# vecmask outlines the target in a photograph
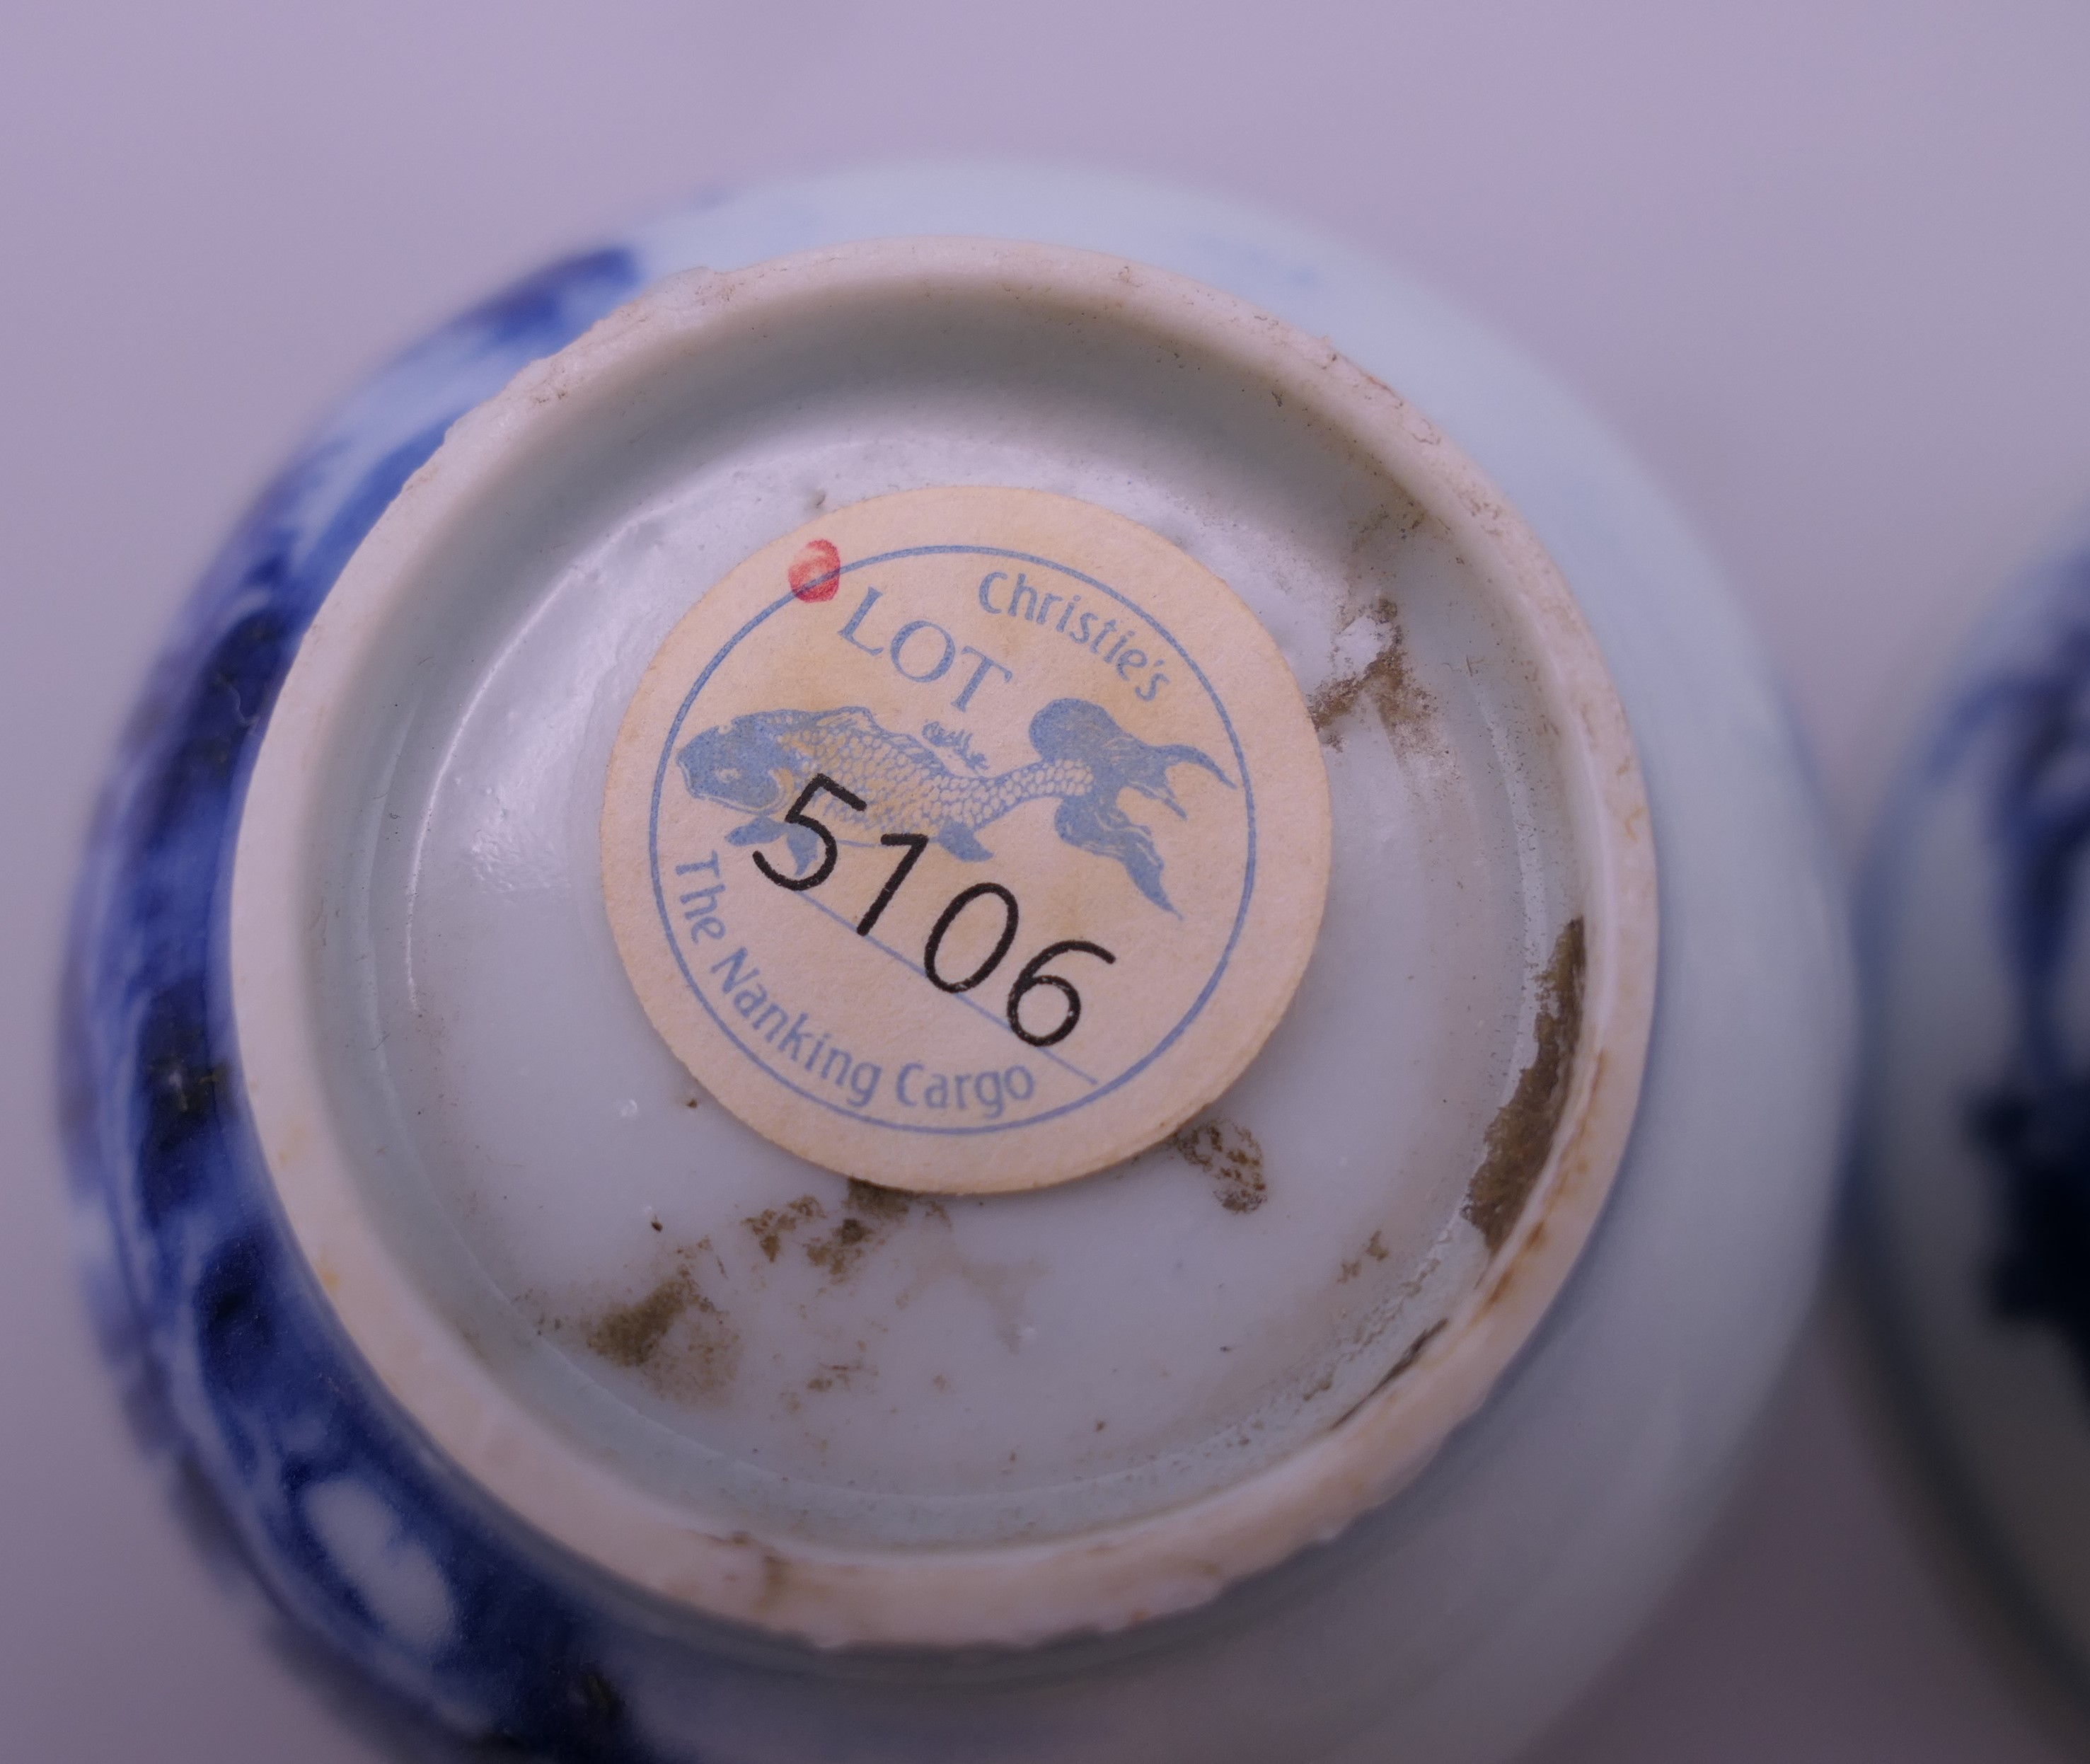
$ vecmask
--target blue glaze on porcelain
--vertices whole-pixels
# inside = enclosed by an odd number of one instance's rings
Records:
[[[2090,1710],[2090,1526],[2079,1496],[2090,1467],[2090,996],[2081,931],[2085,847],[2090,845],[2090,549],[2078,535],[1989,616],[1940,696],[1928,731],[1886,815],[1863,890],[1864,952],[1872,1030],[1850,1236],[1873,1352],[1948,1545],[2045,1678]]]
[[[1615,446],[1543,377],[1426,295],[1322,239],[1185,192],[1086,175],[992,167],[891,169],[805,182],[690,209],[453,325],[380,378],[269,494],[200,590],[125,742],[81,887],[67,1026],[72,1146],[178,1446],[211,1490],[257,1573],[293,1620],[436,1727],[549,1758],[738,1764],[1362,1764],[1395,1754],[1469,1764],[1507,1756],[1580,1689],[1650,1610],[1705,1525],[1805,1310],[1826,1215],[1851,1041],[1839,888],[1790,730],[1754,645],[1695,542]],[[970,232],[1116,251],[1213,284],[1323,335],[1433,415],[1518,506],[1560,563],[1603,648],[1640,745],[1662,871],[1658,1026],[1631,1149],[1584,1259],[1516,1366],[1411,1486],[1343,1534],[1184,1617],[1023,1654],[824,1655],[668,1611],[591,1573],[491,1508],[418,1438],[343,1340],[281,1221],[240,1103],[224,971],[223,899],[245,766],[299,636],[353,546],[454,417],[647,281],[699,262],[725,268],[858,237]]]
[[[1968,1129],[1997,1163],[2002,1240],[1990,1274],[1990,1299],[2000,1315],[2045,1323],[2065,1340],[2086,1386],[2090,1386],[2090,1068],[2072,1054],[2062,1017],[2067,962],[2079,922],[2083,854],[2090,843],[2090,557],[2076,557],[2056,570],[2041,593],[2048,610],[2023,650],[1977,682],[1950,718],[1940,762],[1980,766],[1995,874],[1998,927],[2012,985],[2017,1031],[2006,1070],[1970,1106]]]
[[[587,1616],[501,1541],[376,1394],[353,1375],[350,1351],[283,1229],[240,1093],[226,1013],[225,881],[244,777],[270,703],[305,629],[349,555],[458,415],[500,389],[518,369],[570,341],[641,285],[630,252],[610,249],[553,267],[453,324],[400,359],[267,491],[198,588],[125,736],[83,879],[67,993],[67,1125],[78,1181],[111,1215],[114,1268],[178,1449],[191,1456],[250,1560],[282,1604],[381,1683],[471,1733],[561,1755],[639,1761],[655,1755],[630,1735],[620,1700],[590,1650]]]

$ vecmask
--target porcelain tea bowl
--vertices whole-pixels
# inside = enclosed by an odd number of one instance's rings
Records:
[[[2086,987],[2083,953],[2085,691],[2090,686],[2090,546],[2079,531],[2014,585],[1938,692],[1882,822],[1860,904],[1870,1034],[1851,1237],[1874,1356],[1936,1539],[2021,1680],[2062,1723],[2080,1734],[2090,1709],[2090,1533],[2080,1493],[2090,1457],[2090,1161],[2083,1103]]]
[[[81,884],[65,1026],[77,1185],[165,1428],[286,1620],[424,1731],[557,1759],[1495,1760],[1527,1741],[1624,1644],[1706,1525],[1806,1309],[1826,1223],[1851,1055],[1851,997],[1838,888],[1800,757],[1762,661],[1702,553],[1615,445],[1534,371],[1426,296],[1329,243],[1203,197],[1079,174],[918,167],[828,178],[712,202],[547,271],[419,345],[349,403],[267,493],[192,600],[121,750]],[[873,781],[900,775],[921,824],[875,893]],[[912,1057],[914,1036],[995,1052],[987,1065]],[[1006,924],[983,954],[956,927],[977,902]]]

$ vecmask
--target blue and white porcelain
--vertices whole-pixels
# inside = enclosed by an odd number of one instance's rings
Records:
[[[1866,886],[1862,931],[1872,1031],[1854,1241],[1879,1362],[1946,1531],[2023,1659],[2043,1663],[2042,1681],[2090,1707],[2090,980],[2082,928],[2090,900],[2083,858],[2090,833],[2090,541],[2077,538],[2018,584],[1941,694],[1885,821]]]
[[[1200,196],[1084,174],[921,166],[834,176],[705,203],[539,276],[431,337],[352,400],[268,492],[197,592],[125,739],[81,884],[65,1030],[77,1184],[174,1458],[191,1469],[286,1620],[427,1731],[555,1759],[800,1761],[1493,1760],[1524,1745],[1624,1645],[1701,1534],[1794,1336],[1814,1281],[1843,1123],[1853,1015],[1838,888],[1800,757],[1762,660],[1693,540],[1608,439],[1537,372],[1425,295],[1329,243]],[[670,626],[727,570],[832,508],[942,485],[1023,486],[1136,519],[1228,582],[1270,633],[1318,731],[1337,826],[1326,915],[1292,1009],[1215,1106],[1138,1158],[1039,1193],[917,1198],[844,1181],[752,1133],[689,1076],[631,996],[600,893],[604,772],[624,709]]]

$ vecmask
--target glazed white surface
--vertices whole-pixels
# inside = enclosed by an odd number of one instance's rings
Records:
[[[1638,1089],[1656,936],[1647,808],[1617,702],[1564,587],[1524,528],[1421,415],[1315,343],[1207,291],[1101,258],[935,240],[791,259],[739,281],[673,280],[460,424],[348,566],[286,683],[251,783],[233,889],[231,959],[244,1074],[261,1140],[298,1238],[356,1344],[413,1416],[499,1500],[598,1564],[678,1601],[823,1641],[1029,1641],[1176,1611],[1333,1531],[1407,1477],[1484,1394],[1559,1288],[1609,1186]],[[1314,690],[1347,665],[1353,625],[1387,597],[1408,621],[1421,698],[1373,745],[1354,716],[1331,729],[1352,759],[1336,776],[1348,848],[1298,1007],[1219,1110],[1262,1144],[1270,1201],[1226,1209],[1170,1147],[1067,1189],[864,1219],[845,1268],[772,1223],[796,1203],[843,1211],[840,1185],[753,1139],[688,1086],[624,992],[596,892],[595,811],[609,743],[638,669],[702,581],[799,518],[812,495],[889,488],[888,472],[1036,480],[1127,504],[1238,582]],[[1489,1246],[1463,1215],[1494,1121],[1528,1062],[1541,977],[1569,918],[1580,920],[1580,1041],[1546,1171]],[[600,1333],[685,1277],[706,1295],[642,1368],[609,1366]]]
[[[1523,676],[1442,536],[1424,530],[1381,548],[1361,588],[1350,515],[1279,472],[1281,435],[1211,441],[1191,400],[1155,410],[1169,381],[1088,364],[1102,398],[1069,384],[1098,342],[1074,337],[1060,359],[940,361],[927,388],[910,362],[834,403],[776,388],[790,420],[750,438],[729,417],[686,443],[673,485],[605,511],[501,596],[489,645],[467,644],[398,764],[374,877],[375,1028],[388,1052],[365,1144],[412,1147],[391,1189],[407,1207],[426,1189],[501,1304],[476,1303],[465,1270],[429,1271],[481,1341],[508,1340],[540,1399],[665,1493],[713,1494],[760,1522],[838,1541],[979,1542],[1109,1521],[1202,1493],[1269,1464],[1348,1410],[1479,1276],[1486,1249],[1458,1208],[1528,1041],[1529,982],[1577,883],[1559,868],[1565,829],[1516,798],[1555,788],[1516,700]],[[638,1012],[602,921],[596,829],[609,747],[644,665],[697,594],[785,523],[903,487],[960,482],[1039,484],[1114,507],[1185,540],[1279,632],[1306,693],[1365,664],[1374,587],[1400,600],[1417,685],[1443,708],[1399,751],[1370,711],[1348,719],[1329,765],[1340,804],[1337,879],[1309,975],[1275,1040],[1216,1109],[1257,1137],[1271,1189],[1253,1214],[1228,1212],[1208,1177],[1166,1143],[1091,1183],[1026,1197],[900,1205],[843,1277],[806,1256],[848,1211],[845,1184],[761,1139],[704,1095]],[[640,1301],[696,1246],[697,1280],[724,1316],[706,1362],[625,1371],[583,1345],[596,1319]],[[811,1196],[824,1211],[767,1254],[750,1222]],[[811,388],[833,368],[792,351]]]
[[[1754,648],[1697,546],[1610,441],[1547,385],[1431,301],[1340,252],[1259,229],[1258,249],[1228,248],[1218,213],[1176,204],[1168,217],[1040,178],[1020,216],[1006,179],[961,171],[901,193],[867,174],[802,190],[782,206],[788,237],[814,226],[859,236],[994,226],[1120,250],[1216,281],[1311,329],[1340,336],[1358,363],[1432,412],[1502,486],[1565,570],[1612,669],[1643,755],[1662,861],[1665,949],[1658,1018],[1662,1024],[1629,1157],[1603,1229],[1514,1375],[1431,1465],[1410,1495],[1351,1532],[1342,1568],[1298,1565],[1322,1582],[1314,1624],[1262,1628],[1098,1714],[1116,1757],[1146,1756],[1161,1732],[1215,1758],[1261,1746],[1245,1699],[1271,1678],[1295,1688],[1305,1728],[1356,1736],[1347,1757],[1375,1757],[1390,1740],[1444,1759],[1498,1756],[1529,1736],[1636,1622],[1705,1520],[1748,1422],[1787,1351],[1812,1281],[1842,1114],[1851,1022],[1838,885],[1798,785],[1797,759]],[[729,202],[658,247],[666,260],[759,248],[777,230]],[[1491,1538],[1477,1557],[1470,1526]]]
[[[1712,531],[1792,673],[1852,838],[1876,757],[1894,751],[1906,649],[1938,648],[2082,481],[2074,334],[2080,241],[2047,223],[2078,196],[2074,28],[2027,9],[1901,19],[1891,57],[1864,55],[1878,22],[1850,6],[1666,22],[1613,6],[1568,21],[1408,16],[1272,39],[1214,84],[1230,41],[1223,15],[1093,58],[1078,33],[1002,62],[989,110],[939,82],[967,45],[927,54],[918,13],[881,19],[876,43],[832,40],[886,86],[882,143],[1021,144],[1039,115],[1082,112],[1087,152],[1165,158],[1316,210],[1451,283],[1532,341],[1606,408]],[[402,66],[383,6],[320,24],[319,54],[234,12],[131,17],[127,62],[97,14],[41,20],[45,53],[13,60],[11,123],[78,149],[36,157],[24,251],[87,273],[24,278],[9,294],[43,339],[16,389],[46,440],[11,483],[32,639],[11,648],[16,746],[48,757],[11,781],[34,828],[7,880],[25,963],[45,972],[80,812],[131,678],[192,561],[295,428],[375,354],[511,266],[704,169],[766,166],[803,144],[765,131],[767,28],[751,15],[724,41],[687,19],[613,37],[537,8],[528,45],[469,15],[415,19],[414,67]],[[1736,1758],[1872,1749],[1900,1758],[2045,1758],[1916,1572],[1818,1352],[1722,1544],[1635,1665],[1545,1756]],[[11,1190],[11,1403],[42,1418],[10,1454],[12,1706],[23,1758],[376,1756],[230,1620],[132,1465],[72,1310],[54,1199],[28,1180]],[[19,1168],[45,1169],[42,982],[19,989],[7,1078]],[[1435,71],[1399,105],[1344,104],[1361,82],[1378,88],[1393,49]],[[157,242],[153,316],[134,312],[140,232]],[[301,94],[295,130],[256,97],[256,72]],[[1938,191],[1985,192],[1958,207],[1952,252],[1939,251]],[[385,92],[393,144],[372,153],[367,101]],[[1426,188],[1384,175],[1404,153],[1433,167]],[[131,487],[122,522],[101,519],[110,475]],[[49,751],[53,714],[85,730],[77,747]],[[1986,303],[2011,315],[1999,329],[1964,323]],[[282,249],[258,260],[245,243],[264,227]],[[1484,152],[1438,153],[1469,127]],[[95,67],[94,99],[66,71]],[[1866,64],[1862,91],[1830,71]]]
[[[454,725],[437,716],[439,753],[410,756],[387,811],[413,829],[377,870],[379,970],[372,1009],[388,1054],[368,1143],[412,1148],[394,1181],[402,1206],[425,1188],[501,1304],[488,1306],[464,1269],[429,1270],[480,1340],[551,1362],[524,1374],[548,1404],[665,1492],[716,1491],[753,1518],[818,1537],[974,1542],[1112,1520],[1201,1493],[1270,1463],[1349,1409],[1480,1276],[1486,1247],[1458,1211],[1487,1125],[1528,1055],[1527,984],[1572,880],[1523,862],[1483,708],[1460,661],[1498,647],[1492,633],[1459,629],[1468,610],[1449,560],[1404,557],[1396,573],[1417,668],[1447,712],[1413,762],[1368,713],[1353,718],[1330,768],[1344,809],[1331,914],[1307,979],[1272,1045],[1215,1108],[1257,1137],[1270,1194],[1251,1214],[1227,1211],[1211,1181],[1166,1143],[1088,1184],[1027,1197],[900,1205],[842,1276],[807,1257],[849,1211],[845,1183],[762,1140],[703,1093],[639,1013],[601,920],[595,828],[607,751],[640,670],[698,584],[764,540],[811,477],[837,505],[918,482],[1067,482],[1089,499],[1126,500],[1125,462],[1097,436],[1036,432],[997,449],[957,411],[924,410],[918,433],[823,445],[802,433],[614,521],[521,611]],[[602,1314],[639,1302],[695,1246],[699,1284],[725,1315],[714,1346],[633,1373],[588,1352],[584,1337]],[[1205,542],[1262,610],[1291,622],[1307,691],[1332,677],[1340,618],[1312,625],[1295,585],[1331,581],[1319,559],[1241,555],[1269,538],[1236,518]],[[750,1222],[810,1197],[824,1210],[767,1254]]]
[[[1698,1528],[1797,1319],[1823,1218],[1847,1069],[1850,1007],[1838,905],[1789,734],[1750,645],[1690,540],[1604,439],[1537,379],[1425,299],[1329,249],[1259,222],[1261,286],[1275,284],[1285,310],[1357,340],[1363,364],[1390,381],[1426,385],[1467,424],[1562,562],[1597,633],[1644,750],[1662,872],[1664,929],[1684,939],[1658,978],[1663,1030],[1607,1220],[1513,1373],[1400,1499],[1353,1525],[1340,1551],[1299,1558],[1215,1607],[1203,1641],[1151,1659],[1133,1678],[1095,1681],[1085,1715],[1130,1757],[1150,1757],[1160,1732],[1202,1756],[1251,1758],[1268,1749],[1271,1712],[1253,1710],[1243,1650],[1283,1673],[1306,1735],[1407,1736],[1448,1758],[1497,1754],[1586,1678],[1649,1603]],[[901,188],[868,176],[766,196],[774,251],[806,229],[961,233],[1010,209],[1011,191],[971,173],[914,173]],[[750,1549],[742,1596],[856,1623],[888,1622],[901,1605],[838,1597],[849,1583],[802,1558],[776,1589]],[[1174,200],[1163,222],[1132,187],[1114,186],[1109,200],[1146,231],[1150,256],[1193,268],[1241,218]],[[793,1704],[801,1732],[773,1706],[750,1709],[750,1733],[771,1749],[814,1745],[860,1697],[841,1680]],[[612,1664],[675,1709],[675,1668],[639,1651]],[[1097,186],[1036,174],[1038,232],[1056,231],[1062,205]],[[249,1043],[257,1098],[300,1069],[273,1039]],[[395,1323],[367,1309],[357,1326],[435,1348],[402,1292]],[[1185,1552],[1155,1582],[1174,1605],[1211,1568]],[[882,1745],[918,1753],[921,1708],[902,1697]],[[1022,1598],[1036,1603],[1064,1574],[1044,1553],[1030,1561]],[[1318,308],[1285,252],[1309,251],[1326,281]],[[1031,1720],[1020,1695],[1001,1703],[1011,1741]],[[1397,1614],[1417,1598],[1438,1614],[1425,1633]],[[1238,288],[1259,286],[1232,252],[1217,267]],[[713,209],[725,239],[753,204]],[[1136,1574],[1112,1582],[1112,1597],[1146,1598]],[[707,1718],[686,1707],[660,1717],[681,1729]],[[1731,1082],[1741,1062],[1759,1079],[1744,1095]],[[910,1566],[922,1594],[946,1571]],[[287,897],[255,895],[256,910],[279,914]],[[1467,1541],[1477,1524],[1495,1541],[1477,1555]],[[624,1524],[573,1504],[550,1511]],[[307,920],[298,912],[283,927],[295,948]],[[357,707],[328,696],[351,728]],[[277,1116],[297,1143],[301,1116]],[[1309,1587],[1313,1628],[1297,1620]]]

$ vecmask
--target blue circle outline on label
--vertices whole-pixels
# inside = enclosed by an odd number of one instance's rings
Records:
[[[1108,596],[1144,620],[1174,651],[1203,689],[1222,721],[1241,777],[1247,828],[1247,854],[1241,901],[1226,943],[1206,983],[1185,1013],[1153,1048],[1116,1077],[1101,1082],[1087,1095],[1018,1121],[948,1126],[892,1121],[838,1104],[786,1079],[738,1037],[704,996],[688,964],[664,896],[657,839],[660,802],[675,746],[695,702],[717,669],[739,644],[781,610],[802,603],[789,591],[749,619],[712,656],[682,701],[664,742],[649,802],[647,844],[649,867],[657,911],[672,953],[691,995],[735,1048],[770,1079],[802,1099],[842,1116],[877,1129],[940,1136],[970,1136],[1034,1127],[1086,1108],[1131,1081],[1172,1046],[1202,1010],[1219,983],[1242,932],[1257,879],[1257,824],[1254,786],[1245,751],[1223,700],[1204,673],[1170,630],[1129,597],[1092,576],[1048,558],[1003,548],[961,544],[934,544],[906,548],[843,564],[837,577],[862,569],[924,556],[978,556],[1018,562],[1050,570]]]

